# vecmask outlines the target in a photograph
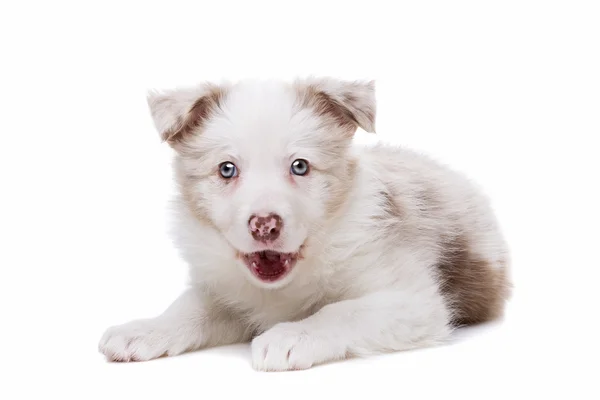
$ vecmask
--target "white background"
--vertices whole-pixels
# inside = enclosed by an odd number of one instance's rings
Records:
[[[507,398],[554,395],[577,399],[598,397],[599,213],[597,140],[600,134],[600,13],[597,1],[511,1],[311,2],[212,2],[2,2],[0,9],[0,134],[0,268],[2,398],[142,398],[338,398]],[[185,286],[186,270],[167,237],[167,203],[171,194],[170,150],[153,129],[145,100],[146,91],[209,80],[267,77],[291,78],[310,74],[377,79],[378,135],[359,134],[358,141],[383,140],[422,150],[475,178],[490,195],[512,248],[515,291],[504,322],[459,333],[453,344],[440,348],[337,363],[295,373],[257,373],[251,367],[247,344],[136,364],[108,364],[97,351],[97,342],[107,326],[160,313]]]

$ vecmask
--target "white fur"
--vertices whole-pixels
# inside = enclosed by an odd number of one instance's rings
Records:
[[[384,146],[344,148],[345,140],[308,109],[297,110],[294,105],[296,93],[288,84],[243,82],[232,88],[220,110],[188,144],[188,149],[197,149],[202,155],[178,154],[177,165],[181,175],[202,175],[187,182],[199,199],[193,208],[182,195],[175,202],[174,240],[190,268],[191,286],[167,311],[152,320],[136,321],[108,329],[100,343],[100,351],[113,360],[148,360],[164,354],[172,355],[209,346],[252,340],[252,365],[259,370],[302,369],[336,359],[435,345],[446,340],[451,331],[452,304],[441,295],[435,267],[440,257],[440,237],[468,236],[477,254],[494,265],[507,257],[505,245],[485,197],[466,178],[412,151]],[[270,285],[257,280],[236,257],[236,251],[250,252],[260,249],[247,231],[246,221],[252,212],[278,212],[286,222],[279,250],[293,252],[306,242],[304,257],[284,280]],[[158,131],[168,129],[203,89],[172,93],[171,97],[150,99]],[[346,86],[338,81],[320,85],[335,95],[350,89],[360,101],[358,106],[376,108],[370,86]],[[314,172],[290,185],[288,169],[293,159],[303,157],[328,173]],[[225,185],[212,169],[222,161],[234,161],[240,170],[240,179],[235,187]],[[326,203],[330,190],[347,189],[336,215],[328,214]],[[401,218],[391,219],[385,214],[384,191],[391,192],[402,211]],[[435,191],[436,210],[426,214],[420,212],[423,200],[416,195],[424,190]],[[340,176],[352,160],[357,160],[356,174],[351,182],[339,182],[330,176]],[[375,125],[364,115],[356,120],[370,130]],[[205,213],[210,223],[198,217],[198,212]],[[340,141],[334,147],[329,141]]]

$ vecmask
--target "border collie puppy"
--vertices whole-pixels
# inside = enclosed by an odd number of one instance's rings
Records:
[[[253,368],[266,371],[303,369],[330,361],[443,344],[454,328],[500,318],[511,291],[508,249],[487,198],[466,177],[426,157],[405,149],[383,145],[358,147],[352,140],[357,129],[375,132],[376,106],[374,82],[312,77],[293,81],[243,81],[236,83],[203,83],[198,86],[148,94],[148,103],[156,129],[175,152],[174,168],[178,189],[174,210],[174,242],[190,269],[190,287],[161,314],[152,319],[137,320],[108,329],[99,342],[99,350],[111,361],[142,361],[220,345],[251,341]]]

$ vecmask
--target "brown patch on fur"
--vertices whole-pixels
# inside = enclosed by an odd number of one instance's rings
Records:
[[[506,264],[494,265],[469,251],[469,244],[467,239],[463,237],[458,237],[448,244],[444,251],[443,260],[437,267],[442,281],[442,293],[450,304],[453,311],[452,323],[456,326],[477,324],[493,320],[502,317],[504,312],[505,302],[508,298],[510,293],[510,286],[506,274]]]
[[[402,209],[400,207],[397,203],[393,196],[390,192],[386,190],[379,191],[379,195],[383,200],[383,207],[386,217],[394,219],[400,219],[403,215]]]
[[[328,188],[327,192],[331,195],[326,205],[327,215],[332,218],[337,215],[340,210],[342,209],[348,198],[349,193],[354,183],[354,180],[358,164],[356,160],[352,159],[348,160],[345,167],[342,176],[332,173],[334,181],[332,181]]]
[[[415,197],[418,201],[417,206],[420,212],[432,212],[438,210],[442,208],[440,197],[436,190],[432,187],[430,183],[426,182],[422,182],[421,186],[421,190],[415,191]]]
[[[209,93],[197,99],[185,116],[179,117],[178,122],[175,126],[164,133],[165,140],[171,144],[179,143],[200,128],[207,119],[219,108],[224,96],[223,90],[216,86],[210,88]]]
[[[391,243],[391,246],[395,248],[398,240],[404,240],[403,236],[406,229],[405,223],[406,212],[399,199],[393,192],[390,187],[386,185],[386,187],[380,190],[377,195],[378,207],[377,212],[373,213],[371,218],[373,229],[375,229],[379,238],[383,239],[385,243]]]
[[[198,206],[200,202],[197,195],[194,190],[196,182],[196,178],[186,175],[183,167],[181,164],[182,160],[180,158],[176,158],[175,169],[175,180],[185,204],[195,217],[199,221],[204,224],[215,227],[212,221],[205,210]]]

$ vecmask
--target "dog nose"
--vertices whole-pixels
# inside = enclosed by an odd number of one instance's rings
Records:
[[[276,240],[280,235],[283,225],[283,221],[281,217],[273,212],[267,215],[252,215],[248,221],[249,229],[254,239],[258,241],[267,242]]]

